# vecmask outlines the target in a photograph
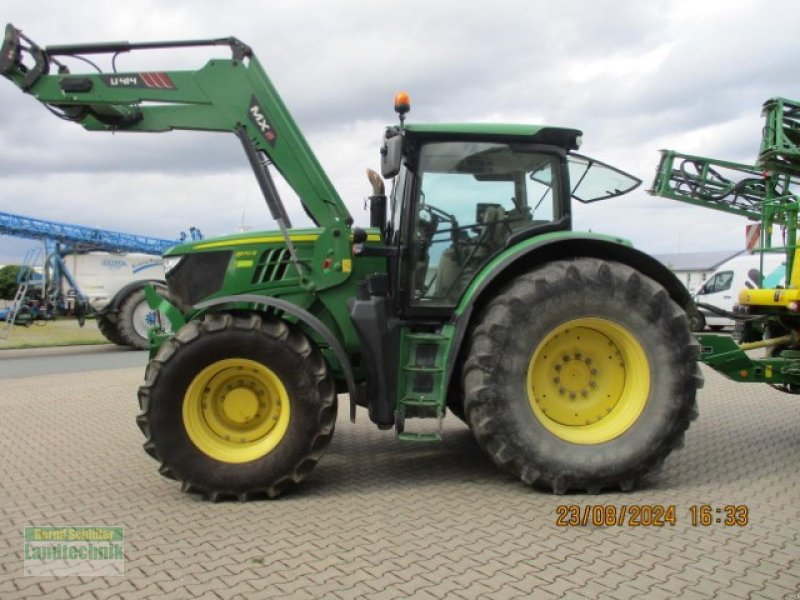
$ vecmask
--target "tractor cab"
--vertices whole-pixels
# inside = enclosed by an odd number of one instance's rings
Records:
[[[506,248],[528,238],[571,228],[571,198],[587,203],[624,194],[639,186],[640,180],[596,160],[574,153],[581,141],[581,132],[573,129],[524,125],[413,125],[387,129],[383,152],[383,177],[393,177],[394,185],[389,199],[388,218],[385,228],[387,242],[399,249],[400,265],[393,282],[409,314],[448,316],[474,277],[490,259]]]

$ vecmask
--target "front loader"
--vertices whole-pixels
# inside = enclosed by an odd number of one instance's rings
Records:
[[[167,250],[164,259],[170,301],[149,290],[150,305],[168,317],[173,334],[151,331],[151,357],[139,395],[145,450],[161,463],[160,473],[211,499],[275,497],[308,476],[333,436],[339,394],[349,398],[351,421],[361,406],[379,429],[394,429],[399,440],[428,443],[439,439],[446,409],[468,424],[482,449],[501,468],[530,485],[556,492],[631,489],[679,445],[696,412],[695,391],[703,384],[697,363],[699,348],[691,334],[686,312],[691,297],[666,267],[619,238],[571,231],[571,201],[591,202],[624,194],[641,183],[623,172],[577,153],[582,133],[575,129],[530,125],[405,123],[410,104],[405,93],[395,97],[400,122],[385,129],[380,154],[382,178],[371,171],[370,228],[358,228],[250,48],[236,39],[131,44],[127,42],[40,47],[9,24],[0,56],[0,72],[52,111],[91,130],[154,132],[181,129],[232,132],[238,137],[279,229],[186,243]],[[226,45],[232,54],[190,71],[71,73],[66,63],[70,58],[141,50]],[[315,227],[294,230],[273,181],[272,172],[277,170],[297,194]],[[384,194],[383,179],[391,180],[391,194]]]

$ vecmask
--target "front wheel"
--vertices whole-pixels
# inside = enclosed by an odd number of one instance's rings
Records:
[[[33,313],[31,309],[27,306],[23,306],[18,310],[14,316],[13,324],[23,326],[30,326],[33,322],[35,318]]]
[[[706,326],[706,321],[704,315],[695,309],[689,316],[689,323],[691,331],[696,332],[703,332]]]
[[[301,332],[282,321],[253,314],[245,317],[211,313],[199,321],[190,322],[164,344],[148,366],[145,383],[138,391],[142,411],[137,421],[146,438],[145,450],[160,462],[162,475],[182,481],[184,491],[195,492],[216,500],[231,498],[274,497],[304,479],[318,461],[333,435],[336,416],[335,386],[323,356]]]
[[[480,445],[495,463],[529,484],[548,487],[558,494],[573,490],[598,492],[605,488],[633,489],[637,481],[660,465],[670,452],[681,445],[685,430],[697,413],[695,395],[703,380],[696,361],[699,347],[691,334],[685,312],[673,302],[663,287],[624,264],[587,258],[552,262],[515,278],[485,307],[473,332],[463,374],[466,415]]]

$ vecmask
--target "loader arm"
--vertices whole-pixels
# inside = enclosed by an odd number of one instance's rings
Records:
[[[349,226],[353,222],[348,211],[262,67],[250,48],[235,38],[173,42],[131,43],[126,42],[40,47],[10,24],[6,28],[0,56],[0,73],[64,118],[76,122],[91,131],[122,131],[161,132],[173,130],[190,130],[234,132],[242,141],[274,217],[286,216],[279,201],[272,199],[259,172],[259,162],[264,165],[260,152],[274,165],[300,198],[307,213],[319,226],[331,231]],[[230,59],[214,58],[200,69],[175,71],[71,73],[59,58],[103,54],[114,55],[137,50],[226,45],[233,51]]]

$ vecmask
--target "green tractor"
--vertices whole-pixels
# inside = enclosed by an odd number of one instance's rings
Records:
[[[401,441],[439,441],[446,409],[467,423],[490,460],[527,484],[559,493],[633,487],[679,445],[697,412],[695,397],[702,380],[697,361],[700,349],[688,326],[689,293],[664,265],[619,238],[571,231],[571,201],[590,202],[625,194],[641,181],[577,152],[582,133],[574,129],[526,125],[405,123],[410,104],[405,93],[395,97],[399,123],[386,129],[379,155],[382,176],[370,171],[370,228],[353,227],[354,221],[250,48],[235,38],[134,44],[127,42],[40,47],[9,24],[0,55],[0,72],[52,111],[93,131],[164,131],[179,129],[233,132],[239,139],[277,226],[276,231],[243,234],[182,244],[164,254],[168,294],[148,293],[151,307],[166,315],[172,334],[151,331],[151,358],[139,393],[144,449],[160,463],[160,473],[211,499],[275,497],[304,479],[319,460],[333,436],[339,394],[349,398],[351,421],[362,406],[378,429],[394,429]],[[146,49],[226,45],[233,55],[190,71],[71,74],[65,59]],[[271,176],[275,169],[296,192],[315,228],[294,229]],[[391,193],[385,195],[383,179],[392,180]]]

